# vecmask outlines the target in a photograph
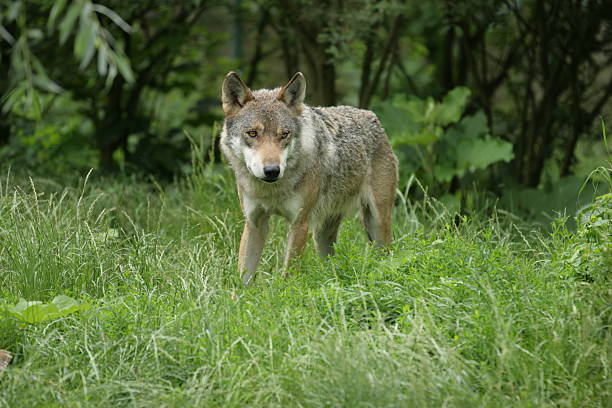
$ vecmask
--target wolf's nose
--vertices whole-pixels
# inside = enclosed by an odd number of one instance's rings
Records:
[[[263,167],[264,176],[268,179],[273,180],[277,179],[279,174],[280,174],[280,166],[278,165],[267,165]]]

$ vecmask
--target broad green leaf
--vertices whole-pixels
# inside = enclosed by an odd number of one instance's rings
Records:
[[[56,306],[59,310],[63,312],[70,311],[70,312],[78,310],[81,304],[76,300],[68,296],[62,295],[58,295],[53,299],[51,303]]]
[[[436,105],[432,114],[433,118],[438,125],[445,126],[451,123],[457,122],[460,118],[471,92],[468,88],[458,87],[452,90],[443,98],[442,103]]]
[[[390,137],[398,136],[402,133],[406,131],[413,133],[419,131],[420,125],[414,116],[422,117],[422,106],[416,106],[423,103],[419,101],[406,101],[404,97],[399,96],[394,98],[392,102],[388,102],[380,105],[375,109],[386,131]]]
[[[492,138],[484,139],[466,139],[461,141],[457,147],[457,159],[459,168],[466,169],[472,171],[476,169],[483,169],[493,163],[501,161],[510,161],[514,157],[512,144],[503,140]]]
[[[392,146],[396,147],[408,145],[416,145],[414,144],[426,145],[430,144],[438,140],[442,136],[443,132],[442,128],[435,126],[430,129],[426,128],[419,131],[406,131],[395,134],[391,137]]]
[[[481,111],[479,111],[473,115],[463,118],[459,123],[462,128],[463,133],[468,137],[475,138],[486,135],[489,131],[485,114]]]
[[[56,317],[58,313],[57,306],[50,304],[43,304],[40,302],[30,302],[22,301],[13,309],[9,308],[8,310],[9,314],[17,318],[22,321],[29,323],[35,323],[51,319]]]
[[[410,141],[414,144],[424,144],[424,145],[432,143],[436,141],[441,137],[443,133],[443,128],[436,126],[431,127],[433,128],[427,128],[423,129],[420,133],[414,136]]]
[[[444,182],[450,182],[454,176],[462,176],[464,172],[462,169],[458,169],[451,165],[447,165],[442,163],[437,163],[434,167],[434,176],[437,181]]]
[[[380,108],[376,109],[383,119],[384,120],[385,128],[387,128],[387,122],[393,122],[393,130],[398,131],[404,130],[405,126],[410,126],[415,129],[417,127],[411,126],[425,121],[425,112],[426,108],[425,101],[417,99],[406,99],[406,97],[402,95],[398,95],[389,103],[381,104]]]
[[[21,299],[15,306],[10,309],[14,311],[14,312],[18,312],[20,313],[22,312],[31,306],[42,304],[42,302],[40,301],[26,301],[25,299]]]
[[[6,312],[10,315],[19,320],[28,323],[36,323],[59,318],[75,312],[89,309],[88,303],[81,303],[70,297],[63,295],[59,295],[54,298],[50,304],[46,304],[39,301],[30,301],[22,300],[14,306],[9,306],[5,308]]]
[[[480,111],[476,113],[476,114],[462,118],[459,122],[451,126],[443,136],[444,141],[452,145],[457,145],[461,141],[465,139],[475,139],[487,135],[489,130],[486,121],[485,115]]]
[[[437,111],[438,106],[432,97],[428,97],[425,102],[424,107],[423,116],[421,121],[428,123],[432,123],[435,122],[437,115],[438,115],[436,109]]]
[[[425,122],[426,105],[423,101],[414,99],[399,103],[398,107],[403,110],[404,114],[404,118],[407,116],[413,121],[417,123]]]

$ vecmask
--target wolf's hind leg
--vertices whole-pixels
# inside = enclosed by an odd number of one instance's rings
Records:
[[[334,245],[336,240],[339,227],[343,217],[339,214],[328,217],[314,232],[314,238],[318,255],[322,258],[331,255],[335,254]]]
[[[390,223],[385,223],[380,214],[373,200],[364,199],[361,203],[361,214],[365,229],[369,240],[378,247],[389,245],[391,241],[391,234]]]
[[[384,147],[385,152],[382,154],[375,155],[372,165],[370,178],[368,187],[361,199],[361,213],[364,224],[369,240],[379,247],[390,245],[392,238],[391,219],[397,181],[397,163],[389,145],[388,147],[389,153]]]

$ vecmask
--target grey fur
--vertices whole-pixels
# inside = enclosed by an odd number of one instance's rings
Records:
[[[376,199],[377,191],[376,178],[381,176],[385,191],[390,190],[393,196],[397,175],[397,160],[391,149],[388,139],[374,112],[347,106],[329,107],[311,107],[303,104],[305,82],[300,85],[303,76],[297,74],[286,87],[269,90],[265,89],[252,92],[253,98],[240,107],[239,111],[226,117],[221,138],[221,148],[235,173],[244,213],[248,224],[259,225],[271,215],[276,214],[283,216],[289,223],[295,223],[306,204],[299,192],[312,183],[316,192],[316,197],[307,217],[308,226],[313,230],[319,253],[322,257],[333,253],[333,245],[341,219],[360,205],[366,228],[371,239],[381,244],[385,240],[377,230],[381,221],[377,211],[381,201]],[[251,141],[244,134],[257,123],[264,123],[264,129],[285,129],[291,132],[287,144],[283,149],[287,159],[282,172],[283,176],[273,183],[267,183],[255,176],[245,157],[251,154],[248,146]],[[291,90],[291,101],[286,101],[283,97],[288,86]],[[246,268],[251,278],[255,272],[250,261]],[[388,174],[373,174],[373,167]]]

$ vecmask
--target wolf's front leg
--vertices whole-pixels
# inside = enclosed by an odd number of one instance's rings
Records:
[[[256,273],[256,269],[260,259],[268,230],[268,217],[262,216],[255,222],[247,220],[243,232],[240,244],[239,258],[238,263],[244,284],[247,285],[251,283]]]
[[[308,236],[308,225],[306,221],[299,221],[292,224],[289,231],[287,246],[285,254],[283,270],[284,268],[283,277],[288,277],[288,269],[293,258],[300,256],[305,246]]]

